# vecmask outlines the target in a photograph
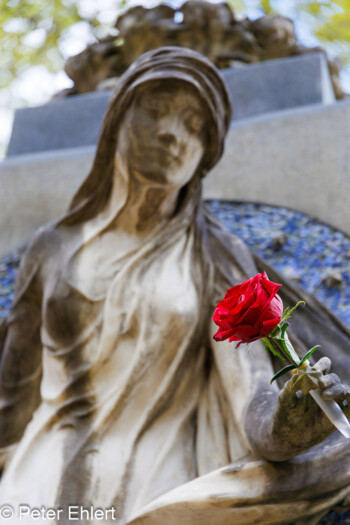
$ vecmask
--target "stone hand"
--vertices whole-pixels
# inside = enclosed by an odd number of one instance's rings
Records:
[[[329,373],[331,366],[331,360],[327,357],[322,357],[315,365],[311,367],[312,371],[311,373],[307,373],[301,370],[294,374],[290,382],[290,391],[295,393],[298,400],[302,400],[307,395],[311,389],[317,388],[320,389],[321,396],[327,400],[333,400],[339,403],[346,415],[350,414],[349,404],[350,398],[350,385],[342,384],[340,378],[334,373]],[[310,398],[308,395],[306,398],[307,402]]]
[[[350,416],[350,386],[342,384],[337,374],[329,373],[331,366],[330,358],[324,357],[311,367],[311,372],[307,373],[300,369],[285,385],[278,397],[273,419],[273,433],[279,436],[285,447],[294,448],[298,453],[320,442],[333,432],[335,428],[309,394],[311,389],[320,389],[321,395],[324,399],[338,401],[346,416]]]

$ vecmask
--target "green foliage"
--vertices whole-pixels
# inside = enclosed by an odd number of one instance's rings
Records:
[[[295,366],[300,366],[300,360],[293,346],[290,341],[287,333],[287,329],[289,325],[288,323],[284,323],[281,327],[281,336],[274,339],[278,344],[278,346],[282,349],[284,353]]]
[[[326,46],[329,45],[330,50],[341,58],[344,64],[350,63],[350,21],[349,17],[350,9],[350,0],[323,0],[319,2],[309,2],[305,0],[297,2],[298,12],[302,15],[307,23],[309,23],[313,33],[320,43]]]
[[[266,337],[260,339],[263,342],[264,346],[266,352],[270,352],[277,357],[278,357],[282,360],[285,360],[285,358],[280,350],[281,350],[272,338]]]
[[[2,65],[2,70],[0,74],[0,88],[8,85],[23,71],[33,65],[43,65],[50,71],[54,72],[62,68],[64,60],[59,47],[59,40],[66,30],[74,24],[85,20],[94,27],[98,22],[94,18],[86,20],[80,15],[78,5],[74,0],[0,0],[0,53]]]
[[[294,21],[303,23],[304,27],[308,27],[311,33],[319,42],[319,44],[323,46],[333,54],[339,56],[344,64],[350,63],[350,21],[349,17],[350,9],[350,0],[322,0],[317,2],[308,0],[295,0],[292,8],[290,2],[285,3],[278,0],[227,0],[237,14],[242,14],[247,7],[253,7],[261,12],[261,15],[278,13],[283,15],[290,16]]]
[[[52,72],[58,71],[63,68],[64,58],[60,49],[60,41],[70,27],[79,22],[88,22],[92,29],[92,35],[100,23],[97,15],[102,12],[97,2],[93,15],[87,16],[84,7],[84,0],[0,0],[0,54],[2,67],[0,71],[0,88],[8,86],[21,72],[35,65],[42,65]],[[293,6],[294,19],[302,21],[309,28],[322,45],[341,57],[344,63],[350,62],[350,25],[349,20],[350,0],[322,0],[318,2],[306,0],[296,0]],[[283,11],[285,3],[275,0],[227,0],[237,14],[243,15],[248,7],[253,7],[263,14],[269,14],[279,12],[283,14],[291,14]],[[125,10],[129,4],[129,0],[115,0],[115,13]],[[109,28],[106,25],[106,30],[112,28],[116,18],[111,17]]]
[[[246,2],[243,0],[227,0],[227,2],[235,13],[242,13],[242,11],[244,11],[246,7]]]
[[[272,14],[274,11],[271,4],[270,0],[261,0],[261,7],[265,14]]]
[[[274,375],[270,381],[270,385],[271,384],[280,377],[293,370],[297,367],[293,364],[289,365],[288,365],[283,368]]]
[[[284,311],[281,319],[281,323],[282,323],[291,317],[292,314],[300,305],[305,306],[306,302],[301,300],[297,303],[292,308],[288,307],[286,307]]]
[[[303,365],[306,360],[319,348],[320,348],[321,345],[316,345],[305,354],[301,360],[299,366]]]

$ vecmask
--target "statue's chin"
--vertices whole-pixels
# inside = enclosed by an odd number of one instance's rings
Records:
[[[171,187],[177,188],[186,182],[183,172],[175,167],[163,166],[159,163],[153,163],[149,165],[145,164],[142,166],[136,166],[134,165],[129,167],[129,173],[134,174],[135,179],[144,184],[158,184],[171,189]]]
[[[168,177],[167,170],[163,170],[161,171],[158,166],[158,169],[150,170],[144,170],[146,169],[139,170],[135,170],[134,173],[136,173],[139,180],[144,183],[156,183],[164,185],[168,185]]]

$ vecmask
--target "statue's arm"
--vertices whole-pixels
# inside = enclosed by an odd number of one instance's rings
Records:
[[[249,354],[245,345],[237,349],[234,344],[227,341],[217,342],[213,341],[212,346],[215,362],[235,421],[249,449],[258,457],[274,461],[285,461],[297,455],[322,441],[333,432],[335,428],[309,394],[302,394],[294,378],[290,379],[281,391],[274,382],[271,386],[269,381],[274,374],[271,362],[260,341],[255,342]],[[350,417],[350,388],[346,385],[342,385],[337,375],[329,373],[330,363],[329,358],[323,358],[315,365],[320,371],[319,387],[325,396],[340,403],[344,402],[348,405],[342,409]],[[212,325],[212,335],[216,330],[216,325]]]
[[[269,379],[275,374],[270,360],[264,349],[263,343],[256,341],[248,354],[246,344],[235,349],[235,344],[227,341],[217,342],[213,340],[213,336],[217,329],[216,325],[211,322],[210,338],[214,361],[224,391],[238,431],[245,444],[245,448],[253,453],[257,452],[258,457],[264,456],[260,450],[256,451],[256,445],[252,438],[256,433],[258,442],[262,436],[260,431],[262,422],[265,417],[271,417],[279,392],[276,383],[269,385]],[[264,397],[259,394],[263,393]]]
[[[2,324],[0,330],[0,469],[21,438],[25,429],[40,401],[40,386],[42,366],[42,352],[40,336],[41,316],[42,288],[41,268],[42,264],[44,243],[42,234],[38,234],[29,247],[25,256],[22,261],[16,282],[15,298],[12,310]]]
[[[274,461],[283,461],[295,456],[321,442],[336,430],[334,426],[307,392],[312,386],[305,386],[305,393],[301,391],[297,376],[293,376],[278,394],[270,394],[267,385],[259,384],[248,406],[246,422],[245,421],[246,431],[253,448],[259,455]],[[330,359],[324,357],[317,362],[313,368],[320,376],[317,381],[322,397],[339,403],[348,418],[350,415],[350,387],[342,383],[336,374],[330,373],[331,363]]]

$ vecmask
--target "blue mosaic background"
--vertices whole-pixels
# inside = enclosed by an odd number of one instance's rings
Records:
[[[247,203],[237,203],[218,201],[208,201],[209,208],[225,225],[232,232],[242,238],[251,249],[282,273],[291,273],[298,277],[300,285],[309,292],[315,294],[321,302],[336,313],[344,323],[350,326],[350,237],[309,216],[283,208]],[[329,288],[321,282],[325,274],[330,267],[340,272],[344,282],[340,285],[333,288]],[[286,238],[285,244],[280,247],[275,244],[276,235],[285,234]]]
[[[250,248],[282,273],[295,276],[306,290],[314,294],[340,317],[344,323],[350,326],[350,237],[309,216],[286,209],[249,203],[209,201],[208,205],[210,209],[225,225],[229,230],[242,238]],[[6,316],[12,305],[15,278],[24,249],[23,248],[0,260],[0,319]],[[350,508],[339,507],[331,511],[320,521],[320,525],[350,525]],[[340,272],[343,282],[331,288],[321,283],[325,273],[331,268]],[[276,239],[285,236],[285,243],[276,243]]]
[[[5,317],[11,308],[13,300],[14,294],[15,282],[15,278],[17,273],[21,258],[25,250],[24,248],[23,248],[12,253],[8,256],[0,260],[0,320]]]

